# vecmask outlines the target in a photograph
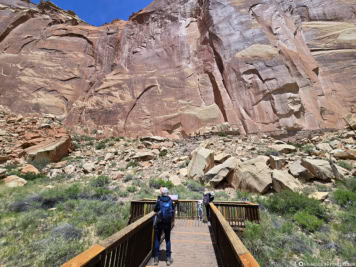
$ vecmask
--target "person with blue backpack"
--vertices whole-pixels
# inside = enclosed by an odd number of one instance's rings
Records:
[[[166,256],[167,258],[166,263],[169,267],[173,262],[171,255],[171,242],[170,238],[171,232],[171,225],[172,219],[174,215],[174,208],[173,203],[170,197],[168,196],[169,192],[167,188],[163,187],[160,190],[161,196],[157,200],[154,210],[156,213],[154,229],[155,229],[154,234],[154,249],[153,253],[154,261],[154,265],[159,265],[159,256],[160,240],[163,231],[165,235],[166,249]]]

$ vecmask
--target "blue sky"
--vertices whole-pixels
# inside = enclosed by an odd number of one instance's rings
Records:
[[[88,23],[96,26],[100,26],[105,23],[108,23],[115,19],[120,19],[127,20],[132,13],[140,10],[144,8],[150,4],[153,0],[50,0],[55,4],[61,8],[67,10],[72,10],[82,19]],[[31,0],[37,4],[41,1],[39,0]]]

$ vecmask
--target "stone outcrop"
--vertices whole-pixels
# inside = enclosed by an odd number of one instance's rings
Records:
[[[272,173],[272,186],[275,191],[279,193],[280,192],[286,190],[292,191],[294,192],[298,191],[301,187],[301,186],[300,182],[286,171],[274,170]]]
[[[303,159],[301,163],[303,167],[304,167],[310,171],[311,174],[312,172],[313,177],[322,180],[326,181],[330,181],[332,179],[338,179],[342,176],[339,171],[337,167],[333,168],[334,165],[330,164],[330,162],[326,160],[314,159]]]
[[[200,147],[192,152],[192,158],[189,163],[188,168],[188,177],[196,179],[199,179],[203,177],[205,173],[209,171],[210,169],[214,167],[214,152],[210,150]]]
[[[64,11],[50,2],[41,2],[38,6],[29,1],[13,0],[0,0],[0,103],[19,113],[49,113],[64,119],[68,125],[87,133],[98,126],[103,134],[129,135],[134,136],[157,135],[175,137],[184,137],[203,127],[228,123],[241,133],[268,132],[287,133],[304,129],[342,128],[346,123],[341,118],[353,111],[352,106],[356,101],[356,70],[354,66],[356,59],[355,11],[356,5],[353,1],[339,0],[319,0],[311,1],[283,0],[279,1],[217,0],[202,1],[184,0],[155,0],[148,7],[133,15],[128,21],[116,20],[100,27],[94,27],[82,21],[71,11]]]
[[[3,180],[6,186],[12,188],[17,187],[21,187],[28,183],[27,182],[26,180],[15,175],[12,175],[7,177]]]
[[[271,171],[267,165],[269,158],[265,156],[260,156],[258,157],[239,164],[236,169],[231,185],[241,191],[246,192],[252,192],[264,194],[269,190],[272,184]]]
[[[69,152],[72,147],[71,137],[70,136],[66,136],[61,138],[57,140],[48,140],[37,145],[29,148],[25,150],[26,154],[26,160],[30,162],[33,161],[38,161],[45,160],[49,162],[58,162],[69,153]]]
[[[214,187],[218,185],[224,181],[226,179],[227,184],[231,184],[233,179],[233,173],[236,167],[238,162],[236,158],[234,157],[230,157],[230,158],[225,161],[225,162],[214,167],[205,174],[204,179],[203,179],[205,183],[209,183],[210,185]]]

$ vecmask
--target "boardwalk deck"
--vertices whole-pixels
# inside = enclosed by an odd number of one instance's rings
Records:
[[[174,263],[170,266],[183,267],[195,267],[200,266],[219,267],[223,266],[219,262],[219,258],[211,236],[208,225],[197,220],[188,220],[176,219],[174,228],[172,230],[171,236],[172,256]],[[163,241],[160,248],[161,255],[160,256],[160,262],[158,266],[166,266],[165,247],[165,242]],[[146,267],[150,267],[153,266],[153,259],[151,259]]]

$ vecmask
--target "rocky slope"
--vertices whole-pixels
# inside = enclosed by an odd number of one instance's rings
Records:
[[[19,113],[50,113],[64,119],[66,123],[84,132],[99,127],[107,134],[141,136],[150,134],[177,137],[193,133],[203,126],[228,122],[242,133],[269,132],[292,134],[296,131],[343,127],[342,117],[349,112],[355,112],[356,90],[355,50],[356,42],[356,3],[346,0],[289,0],[267,0],[257,1],[235,0],[156,0],[146,8],[133,16],[127,22],[118,20],[101,27],[94,27],[82,22],[72,11],[64,11],[49,2],[44,2],[36,6],[28,1],[14,0],[0,0],[0,103]]]

